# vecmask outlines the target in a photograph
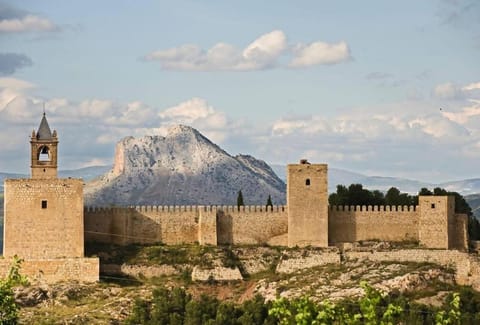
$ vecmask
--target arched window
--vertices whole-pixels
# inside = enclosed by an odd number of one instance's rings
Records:
[[[38,160],[41,161],[50,161],[50,155],[49,148],[47,146],[43,146],[39,149]]]
[[[306,186],[310,186],[310,179],[306,179],[305,184]]]

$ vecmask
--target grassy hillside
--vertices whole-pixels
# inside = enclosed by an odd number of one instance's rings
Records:
[[[152,289],[181,287],[196,299],[204,295],[237,305],[254,298],[258,294],[267,299],[273,299],[279,295],[293,299],[307,294],[316,301],[328,299],[347,302],[361,294],[360,283],[364,280],[376,287],[415,303],[418,310],[424,310],[423,305],[443,306],[448,293],[462,289],[455,284],[453,271],[430,263],[382,262],[347,260],[339,264],[328,264],[305,268],[287,273],[279,271],[280,264],[291,260],[306,261],[323,251],[315,248],[293,249],[274,247],[221,247],[190,245],[167,246],[163,245],[144,246],[140,245],[121,246],[96,244],[86,246],[87,255],[100,257],[102,268],[100,284],[88,284],[62,283],[56,285],[39,287],[34,285],[24,289],[24,297],[37,297],[26,301],[20,311],[21,323],[39,324],[70,323],[121,324],[132,312],[134,302],[139,299],[149,302],[152,298]],[[205,281],[193,281],[194,268],[209,269],[220,266],[240,269],[244,280],[230,281],[217,281],[213,277]],[[361,246],[369,251],[375,248]]]

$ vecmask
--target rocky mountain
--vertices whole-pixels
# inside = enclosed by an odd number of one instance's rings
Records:
[[[242,190],[245,205],[265,205],[270,194],[274,204],[285,204],[285,184],[266,163],[247,155],[232,156],[191,127],[180,125],[169,128],[167,136],[147,136],[140,138],[126,137],[117,143],[113,169],[101,177],[88,183],[85,188],[85,204],[99,206],[111,205],[219,205],[236,205],[238,190]]]

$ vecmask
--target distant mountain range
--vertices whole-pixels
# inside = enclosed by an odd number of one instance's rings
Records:
[[[431,189],[438,187],[443,188],[449,191],[454,191],[464,195],[480,193],[480,178],[446,182],[442,183],[428,183],[409,179],[392,177],[372,176],[367,176],[362,174],[329,167],[328,173],[329,175],[329,192],[335,192],[338,184],[349,186],[348,185],[356,183],[362,184],[365,189],[387,191],[390,187],[397,187],[400,191],[415,194],[423,187]],[[286,179],[286,165],[271,165],[272,168],[281,179]]]
[[[102,175],[112,168],[110,166],[91,166],[93,167],[88,167],[72,170],[60,170],[58,173],[59,177],[66,178],[70,177],[75,178],[81,178],[85,181],[89,181],[93,179]],[[26,174],[6,173],[0,172],[0,192],[3,192],[4,180],[11,178],[13,179],[18,178],[27,178],[31,176]]]

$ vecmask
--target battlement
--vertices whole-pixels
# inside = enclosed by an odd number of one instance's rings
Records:
[[[355,206],[329,206],[329,211],[336,212],[336,211],[345,212],[414,212],[418,210],[418,206],[405,206],[407,205],[401,206],[375,206],[369,205],[367,206],[363,205],[361,206],[357,205]]]
[[[135,206],[117,207],[85,206],[83,211],[90,213],[99,213],[118,212],[122,210],[130,211],[134,210],[141,213],[157,212],[162,213],[168,213],[191,212],[199,213],[200,212],[215,213],[219,211],[230,214],[234,214],[258,212],[283,213],[287,211],[287,207],[282,205],[266,206],[227,206],[215,205],[211,206],[195,205],[189,205],[185,206]]]

